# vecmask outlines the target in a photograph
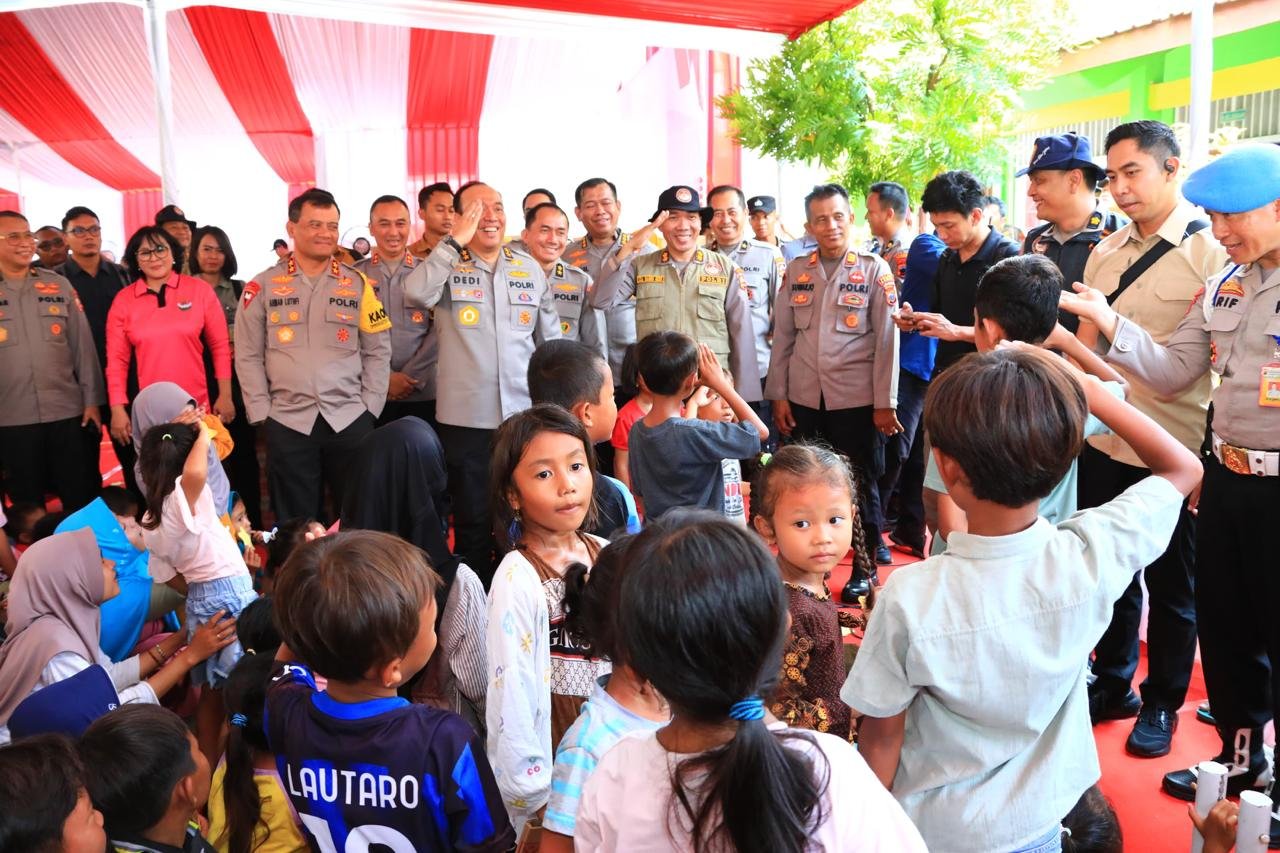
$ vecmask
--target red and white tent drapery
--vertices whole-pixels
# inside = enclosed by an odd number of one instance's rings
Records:
[[[460,2],[278,0],[279,11],[202,6],[156,11],[129,2],[64,5],[0,13],[0,176],[36,226],[55,221],[74,203],[94,207],[115,247],[168,200],[179,203],[191,218],[227,228],[250,273],[283,230],[285,200],[308,184],[332,190],[344,208],[343,229],[362,224],[371,199],[388,192],[412,199],[417,188],[436,179],[456,183],[480,175],[515,199],[531,186],[548,185],[570,205],[572,188],[583,177],[602,173],[614,179],[632,219],[648,215],[657,191],[671,183],[737,180],[740,159],[712,105],[715,98],[737,86],[738,57],[706,48],[726,47],[748,56],[772,49],[779,37],[705,26],[742,27],[785,33],[852,4],[725,3],[722,12],[698,3],[696,19],[671,0],[583,4],[562,0],[497,7]],[[594,12],[680,22],[625,21],[568,13],[588,4]]]

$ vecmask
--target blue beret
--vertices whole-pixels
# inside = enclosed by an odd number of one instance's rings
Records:
[[[1212,162],[1192,173],[1184,184],[1183,193],[1186,199],[1208,211],[1220,213],[1240,213],[1256,209],[1280,198],[1280,146],[1272,144],[1249,143],[1236,146]]]

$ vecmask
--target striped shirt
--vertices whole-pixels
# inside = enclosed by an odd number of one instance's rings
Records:
[[[603,756],[624,737],[633,733],[655,731],[664,724],[638,716],[625,708],[606,692],[609,675],[599,678],[591,696],[583,706],[582,713],[566,733],[556,753],[550,795],[543,823],[544,828],[568,836],[573,836],[582,788]]]

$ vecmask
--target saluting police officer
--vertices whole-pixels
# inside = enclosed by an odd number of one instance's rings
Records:
[[[391,356],[390,324],[370,282],[359,272],[332,257],[338,240],[339,208],[332,194],[320,189],[309,189],[290,201],[287,230],[296,249],[285,260],[261,273],[245,285],[236,318],[235,362],[250,423],[266,423],[269,489],[272,507],[278,520],[300,517],[333,520],[324,508],[325,486],[329,488],[335,513],[341,505],[349,460],[361,438],[373,429],[387,399]]]
[[[898,378],[898,331],[891,317],[898,302],[894,277],[881,257],[852,249],[852,219],[847,191],[837,184],[817,186],[805,199],[809,232],[820,242],[817,251],[789,263],[775,310],[775,330],[766,396],[774,403],[774,418],[782,434],[802,439],[824,439],[858,466],[860,477],[859,511],[866,541],[854,544],[872,554],[880,543],[881,513],[877,480],[883,473],[884,436],[898,435],[902,428],[896,417]],[[866,594],[875,578],[863,577],[856,568],[841,597],[849,604]]]
[[[1064,288],[1083,280],[1085,267],[1094,247],[1105,237],[1121,228],[1128,220],[1100,208],[1096,193],[1106,175],[1093,161],[1090,141],[1087,136],[1068,133],[1036,138],[1029,165],[1016,173],[1017,178],[1029,174],[1028,197],[1035,206],[1036,216],[1045,222],[1031,229],[1023,242],[1023,254],[1043,254],[1060,269],[1064,278]],[[1073,333],[1077,326],[1076,317],[1063,312],[1061,320]]]
[[[521,243],[542,269],[547,280],[560,321],[560,329],[562,337],[582,342],[598,352],[608,361],[607,334],[603,312],[590,307],[587,302],[592,283],[591,277],[585,270],[564,262],[562,256],[568,242],[568,215],[553,202],[542,202],[527,210]]]
[[[69,280],[46,269],[29,266],[36,241],[25,216],[12,210],[0,211],[0,462],[7,473],[5,487],[11,500],[44,505],[46,492],[57,493],[66,512],[77,510],[95,497],[98,491],[86,476],[85,430],[101,435],[100,405],[105,402],[105,389],[90,327]]]
[[[1280,648],[1280,586],[1276,582],[1277,557],[1267,522],[1280,502],[1280,147],[1245,143],[1192,174],[1182,189],[1186,198],[1209,212],[1213,234],[1226,250],[1229,264],[1196,295],[1189,311],[1162,347],[1139,325],[1114,311],[1099,292],[1081,288],[1080,296],[1064,295],[1063,306],[1093,323],[1110,345],[1105,358],[1130,372],[1159,393],[1171,395],[1190,387],[1211,371],[1220,381],[1212,394],[1205,476],[1198,506],[1195,589],[1201,655],[1209,697],[1223,746],[1216,760],[1228,766],[1227,795],[1264,786],[1268,776],[1262,729],[1268,719],[1280,719],[1280,695],[1275,689],[1276,650]],[[1195,769],[1168,773],[1163,788],[1180,799],[1194,800]],[[1272,814],[1271,837],[1280,837],[1280,823]]]
[[[488,489],[491,434],[509,416],[530,407],[526,368],[538,343],[560,337],[560,323],[544,274],[532,257],[502,244],[507,222],[501,194],[481,181],[461,185],[453,199],[457,216],[451,236],[445,237],[422,265],[405,279],[407,304],[434,309],[440,342],[437,411],[440,437],[445,450],[454,519],[455,551],[489,585],[495,566]]]
[[[586,271],[595,283],[601,281],[603,263],[631,240],[632,235],[621,230],[618,226],[621,209],[615,184],[605,178],[597,177],[585,180],[576,187],[574,214],[587,230],[586,235],[573,241],[563,256],[568,263]],[[605,312],[608,343],[608,359],[613,376],[616,401],[620,408],[630,397],[623,389],[622,363],[628,348],[636,343],[635,310],[634,298],[621,302]],[[638,250],[644,254],[655,251],[655,247],[647,244]],[[611,450],[611,445],[603,444],[600,449]]]
[[[357,262],[354,267],[366,277],[386,310],[391,326],[390,375],[386,402],[378,422],[385,423],[406,416],[414,416],[435,425],[436,377],[438,342],[430,311],[406,304],[403,279],[420,263],[407,249],[410,225],[408,204],[398,197],[386,194],[375,200],[371,206],[369,228],[377,246],[368,257]]]
[[[762,387],[766,384],[771,348],[774,301],[781,283],[785,262],[779,247],[760,240],[747,238],[744,232],[747,202],[742,191],[734,186],[723,185],[712,189],[708,195],[708,208],[711,212],[710,226],[713,240],[707,247],[726,256],[743,271],[754,332],[758,372]],[[777,437],[768,400],[761,400],[751,404],[771,431],[767,446],[772,447]]]
[[[591,304],[606,311],[635,296],[635,332],[640,339],[656,331],[679,331],[710,347],[723,364],[729,365],[739,394],[749,403],[762,399],[753,325],[747,298],[745,278],[740,268],[723,254],[698,247],[702,210],[696,189],[678,184],[662,192],[651,222],[634,235],[603,266],[591,297]],[[653,230],[661,230],[667,244],[665,251],[639,255]]]

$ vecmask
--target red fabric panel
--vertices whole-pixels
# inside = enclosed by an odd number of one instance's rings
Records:
[[[185,14],[211,70],[252,142],[279,177],[288,184],[315,185],[314,139],[311,126],[296,96],[286,63],[265,13],[217,7],[186,8]],[[339,61],[337,57],[316,57],[319,62]]]
[[[163,197],[160,189],[149,189],[123,192],[123,216],[126,240],[136,231],[143,226],[154,224],[155,215],[164,205]]]
[[[723,52],[709,52],[708,57],[709,67],[708,82],[708,173],[711,186],[726,184],[741,187],[741,149],[735,138],[735,129],[730,121],[723,117],[716,103],[717,99],[739,89],[739,58]]]
[[[20,198],[17,193],[6,189],[0,188],[0,210],[11,210],[21,212],[21,203]]]
[[[493,42],[493,36],[419,29],[411,30],[406,127],[407,131],[407,159],[410,184],[419,187],[437,181],[447,181],[456,188],[460,183],[476,179],[478,167],[478,133]]]
[[[810,28],[836,17],[859,4],[862,0],[792,0],[786,3],[775,0],[711,0],[699,3],[690,3],[685,0],[502,0],[502,5],[523,8],[568,12],[776,33],[795,38]],[[482,0],[461,0],[478,3]]]
[[[16,13],[0,13],[0,76],[5,82],[0,88],[0,108],[35,134],[71,165],[115,190],[159,189],[161,179],[115,140],[57,69]]]

